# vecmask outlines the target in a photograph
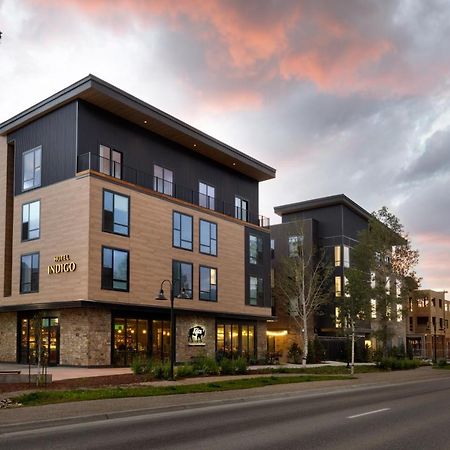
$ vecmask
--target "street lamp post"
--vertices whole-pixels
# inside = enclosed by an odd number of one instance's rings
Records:
[[[161,282],[160,290],[158,296],[154,299],[159,300],[168,300],[164,293],[163,287],[164,283],[168,283],[170,287],[170,371],[169,376],[170,380],[174,379],[175,348],[175,336],[176,330],[174,316],[174,283],[167,279],[166,279]],[[182,288],[180,298],[186,298],[185,288]]]

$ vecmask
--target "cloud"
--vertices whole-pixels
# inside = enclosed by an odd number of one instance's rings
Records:
[[[410,163],[410,164],[403,175],[403,179],[419,181],[427,178],[428,180],[432,177],[443,176],[450,172],[450,127],[443,130],[439,130],[434,133],[427,139],[424,152]]]

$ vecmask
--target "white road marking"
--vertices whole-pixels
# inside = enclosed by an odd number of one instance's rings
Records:
[[[349,419],[351,419],[359,417],[373,414],[390,410],[390,408],[384,408],[382,409],[376,410],[363,413],[346,417]]]

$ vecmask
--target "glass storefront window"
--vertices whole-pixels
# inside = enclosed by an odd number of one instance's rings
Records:
[[[227,357],[243,356],[249,358],[253,358],[256,356],[255,351],[256,348],[255,343],[255,325],[247,323],[218,323],[216,327],[216,349],[218,354],[222,354]]]

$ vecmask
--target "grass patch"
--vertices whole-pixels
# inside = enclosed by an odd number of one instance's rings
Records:
[[[134,397],[138,397],[183,394],[221,391],[256,388],[271,385],[297,383],[315,381],[340,380],[353,379],[349,376],[325,375],[316,375],[316,376],[304,375],[300,376],[278,377],[274,376],[218,381],[207,383],[188,385],[160,386],[122,387],[118,387],[94,389],[82,389],[62,391],[38,391],[24,394],[15,398],[14,401],[25,406],[32,406],[67,402]]]

